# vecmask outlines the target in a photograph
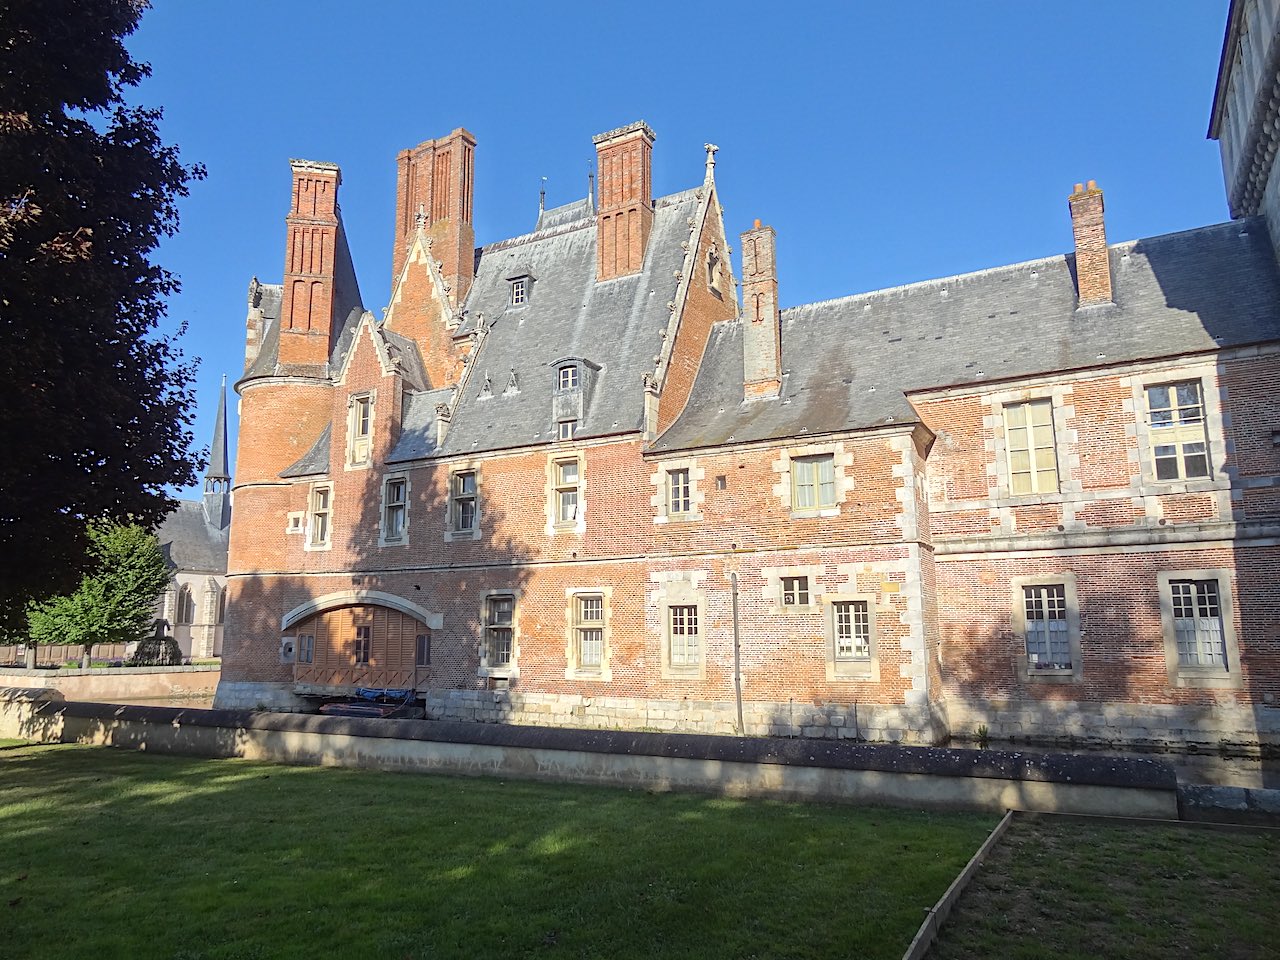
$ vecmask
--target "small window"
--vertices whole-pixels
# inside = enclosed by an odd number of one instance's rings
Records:
[[[578,460],[555,461],[555,489],[556,523],[565,524],[576,522],[579,516],[580,481],[581,475]]]
[[[176,624],[182,626],[188,626],[193,624],[195,619],[195,605],[193,593],[188,586],[184,585],[179,589],[177,597]]]
[[[830,454],[801,457],[791,459],[792,484],[792,510],[810,510],[834,507],[836,505],[834,456]]]
[[[511,666],[513,647],[514,597],[509,595],[498,595],[487,598],[485,611],[485,640],[488,665],[492,667],[507,667]]]
[[[416,635],[415,652],[415,665],[418,667],[425,667],[430,665],[431,655],[431,637],[430,633]]]
[[[1071,669],[1072,663],[1065,584],[1023,586],[1025,617],[1025,647],[1029,669]]]
[[[557,423],[557,439],[563,441],[572,439],[576,432],[577,424],[577,420],[564,420]]]
[[[522,277],[511,280],[511,303],[514,307],[526,304],[528,295],[527,278]]]
[[[834,646],[834,654],[836,661],[871,660],[871,641],[869,604],[865,601],[839,601],[832,604]]]
[[[668,515],[680,515],[692,513],[691,489],[690,484],[690,471],[686,468],[667,471],[668,489]]]
[[[672,667],[692,667],[698,665],[701,655],[699,640],[699,628],[698,609],[696,605],[674,605],[669,608],[669,659]]]
[[[354,651],[354,664],[358,666],[369,664],[371,659],[371,626],[357,626],[355,630]]]
[[[460,471],[452,475],[451,484],[451,529],[455,532],[470,532],[476,530],[477,518],[477,476],[475,471]]]
[[[559,368],[558,375],[558,389],[564,391],[578,388],[579,383],[579,373],[577,365],[569,364]]]
[[[359,465],[369,463],[371,455],[371,433],[373,408],[371,395],[352,397],[349,429],[348,462],[352,465]]]
[[[219,626],[225,622],[226,604],[226,599],[227,591],[224,589],[219,592],[217,605],[216,622]]]
[[[304,532],[306,515],[303,511],[289,513],[287,517],[287,522],[286,533],[291,534],[296,534]]]
[[[809,580],[807,576],[781,577],[782,597],[782,606],[810,606]]]
[[[329,485],[314,487],[311,492],[309,545],[314,546],[328,546],[330,537],[331,497],[332,491]]]
[[[1059,484],[1052,419],[1052,400],[1046,399],[1008,405],[1004,407],[1010,492],[1014,495],[1058,492]]]
[[[314,663],[314,635],[308,634],[300,634],[297,636],[296,653],[296,658],[298,663]]]
[[[1177,383],[1149,386],[1146,390],[1149,415],[1151,452],[1156,480],[1208,478],[1211,474],[1206,435],[1203,397],[1200,380]]]
[[[602,665],[603,656],[604,598],[600,595],[580,595],[576,597],[575,612],[575,629],[578,663],[579,668],[589,670],[599,670]]]
[[[407,489],[407,480],[402,478],[387,478],[384,488],[383,540],[396,541],[403,539],[406,529]]]
[[[1227,662],[1219,588],[1217,579],[1170,581],[1174,628],[1179,666],[1216,668],[1225,671],[1229,669]]]

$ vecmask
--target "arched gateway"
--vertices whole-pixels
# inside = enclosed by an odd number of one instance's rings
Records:
[[[440,627],[443,617],[393,595],[372,591],[348,591],[321,597],[294,608],[282,618],[282,649],[293,648],[295,692],[302,694],[326,694],[346,692],[354,688],[417,688],[428,680],[431,654],[431,630]]]

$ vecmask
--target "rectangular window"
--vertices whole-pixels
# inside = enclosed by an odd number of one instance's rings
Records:
[[[309,543],[313,546],[328,546],[330,534],[331,502],[332,490],[328,485],[314,487],[311,492],[310,519],[310,532]]]
[[[580,481],[580,468],[577,460],[567,460],[554,463],[555,478],[556,522],[562,524],[575,522],[579,515]]]
[[[475,471],[461,471],[453,474],[451,481],[451,529],[455,532],[475,531],[477,519],[477,491]]]
[[[668,489],[668,515],[675,515],[687,514],[692,512],[690,485],[690,471],[686,468],[667,471]]]
[[[527,287],[525,278],[518,278],[511,281],[511,302],[514,307],[525,303],[527,299]]]
[[[576,431],[577,425],[577,420],[566,420],[557,422],[557,439],[562,441],[572,439]]]
[[[584,595],[576,597],[575,625],[578,664],[581,669],[598,669],[602,666],[603,656],[604,601],[601,595]]]
[[[801,457],[791,459],[792,483],[792,509],[797,510],[819,509],[836,506],[834,462],[834,455],[826,455]]]
[[[568,390],[577,388],[579,382],[578,373],[578,369],[576,365],[568,365],[560,368],[558,372],[558,388],[561,390]]]
[[[1014,495],[1058,492],[1059,484],[1052,419],[1052,400],[1044,399],[1008,405],[1004,407],[1010,491]]]
[[[405,533],[405,526],[407,502],[407,481],[403,478],[392,478],[385,481],[384,490],[383,539],[389,541],[402,539]]]
[[[419,634],[416,636],[415,651],[415,665],[418,667],[425,667],[430,665],[431,655],[431,636],[428,632],[427,634]]]
[[[808,606],[810,602],[809,582],[807,576],[800,576],[796,577],[781,577],[782,597],[783,606]]]
[[[507,667],[511,665],[513,647],[514,598],[508,594],[486,598],[485,637],[488,665],[492,667]]]
[[[313,663],[314,659],[314,635],[306,634],[299,634],[297,638],[297,651],[296,658],[298,663]]]
[[[1025,615],[1025,632],[1024,639],[1029,668],[1034,669],[1068,669],[1072,667],[1065,584],[1023,586],[1023,596]]]
[[[861,660],[871,659],[869,606],[867,601],[842,601],[833,603],[835,657],[836,661]]]
[[[1179,666],[1195,666],[1228,669],[1226,658],[1220,597],[1217,579],[1202,580],[1174,580],[1170,582],[1178,660]]]
[[[349,463],[353,465],[368,463],[370,459],[371,441],[372,397],[367,395],[352,397],[349,430]]]
[[[1201,384],[1198,380],[1151,386],[1146,389],[1150,423],[1151,452],[1156,479],[1163,480],[1206,478],[1211,475],[1206,436],[1204,408]]]
[[[670,662],[673,667],[687,667],[696,666],[700,659],[698,607],[695,605],[678,605],[669,607],[669,628]]]
[[[355,630],[354,651],[354,665],[369,665],[371,657],[371,626],[357,626]]]

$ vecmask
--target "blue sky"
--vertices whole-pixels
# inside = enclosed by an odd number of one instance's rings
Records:
[[[291,157],[337,162],[344,172],[340,200],[366,307],[378,314],[388,301],[396,152],[464,125],[477,137],[475,224],[478,244],[528,232],[535,221],[540,177],[548,177],[548,206],[584,197],[594,134],[642,117],[655,129],[654,194],[672,193],[701,181],[705,141],[720,145],[716,172],[731,241],[757,217],[777,228],[780,298],[786,306],[1065,252],[1072,246],[1066,199],[1074,182],[1095,178],[1106,193],[1110,242],[1186,229],[1228,218],[1216,143],[1205,140],[1228,0],[1077,0],[1070,4],[1008,0],[971,3],[537,3],[382,0],[358,6],[344,0],[221,0],[217,3],[160,2],[128,45],[155,72],[132,99],[165,108],[164,136],[210,172],[182,205],[182,233],[163,247],[159,259],[182,277],[183,291],[170,302],[170,324],[189,323],[183,349],[200,359],[196,445],[209,442],[219,379],[242,372],[246,287],[251,276],[273,283],[281,279]]]

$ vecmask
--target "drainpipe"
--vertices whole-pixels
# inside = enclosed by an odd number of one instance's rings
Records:
[[[740,736],[745,734],[745,729],[743,717],[740,664],[740,634],[738,600],[738,582],[736,572],[730,572],[734,646],[734,684],[738,732]]]

